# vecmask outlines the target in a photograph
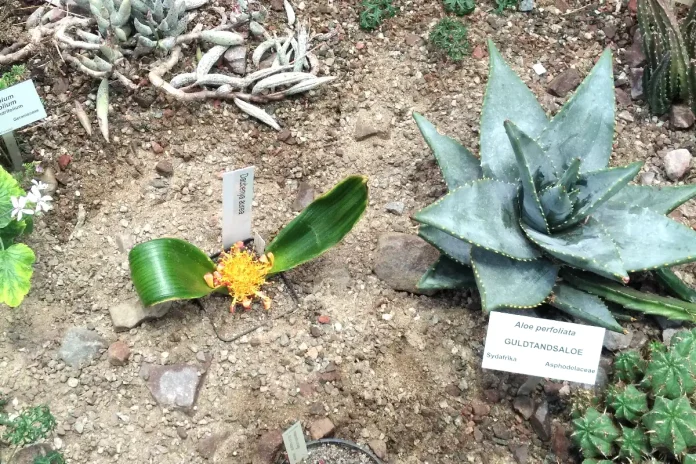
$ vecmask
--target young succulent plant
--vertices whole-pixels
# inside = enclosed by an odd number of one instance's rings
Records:
[[[480,126],[480,152],[478,158],[452,138],[443,135],[420,114],[414,113],[415,121],[438,162],[450,193],[413,216],[421,224],[419,235],[441,251],[440,258],[419,281],[419,289],[429,291],[478,286],[484,312],[505,308],[531,308],[546,303],[576,318],[619,332],[623,330],[599,296],[632,309],[675,319],[696,320],[696,303],[643,293],[626,286],[630,273],[667,267],[696,260],[696,232],[665,215],[696,194],[696,185],[668,188],[628,185],[640,170],[641,162],[622,167],[608,168],[614,131],[614,89],[611,51],[607,49],[571,99],[550,121],[530,90],[506,64],[496,47],[489,41],[490,69]]]
[[[623,383],[627,377],[625,367],[615,368],[614,379],[617,384],[607,391],[605,407],[608,412],[601,414],[595,409],[588,409],[584,415],[574,421],[574,440],[586,459],[602,458],[620,462],[644,462],[654,456],[671,459],[678,459],[683,463],[694,462],[696,447],[696,412],[692,406],[695,377],[688,358],[694,353],[693,332],[681,331],[672,338],[673,342],[669,349],[654,350],[649,361],[638,362],[635,358],[636,353],[630,351],[630,357],[624,356],[622,364],[629,366],[631,381],[635,382],[644,377],[640,383],[627,385]],[[621,431],[606,444],[607,430],[612,430],[608,423],[619,426]],[[644,376],[641,370],[647,365]]]
[[[617,355],[614,360],[614,373],[618,380],[625,383],[634,383],[641,379],[645,370],[645,362],[641,357],[639,353],[635,351],[627,351]]]

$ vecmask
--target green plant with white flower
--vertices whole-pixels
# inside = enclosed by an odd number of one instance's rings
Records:
[[[21,303],[31,287],[31,281],[35,256],[30,247],[18,240],[32,232],[34,217],[52,209],[52,197],[45,194],[47,187],[45,183],[33,180],[29,192],[25,192],[15,178],[4,169],[0,168],[0,304],[5,304],[11,307],[16,307]]]

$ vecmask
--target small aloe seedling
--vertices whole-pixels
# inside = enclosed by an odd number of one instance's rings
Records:
[[[474,0],[443,0],[445,11],[456,14],[458,16],[462,16],[467,15],[471,13],[475,10],[476,5]]]
[[[615,418],[621,419],[634,423],[638,422],[642,416],[648,411],[647,394],[640,392],[633,384],[628,386],[615,388],[607,394],[607,403],[615,412]]]
[[[632,383],[640,380],[643,376],[645,370],[646,364],[638,352],[631,351],[621,353],[614,358],[614,373],[618,380],[627,383]]]
[[[392,4],[392,0],[364,0],[362,6],[364,10],[360,13],[359,22],[361,28],[370,31],[375,29],[380,26],[383,21],[396,15],[396,11]]]
[[[573,421],[574,429],[573,438],[575,442],[580,448],[584,456],[589,457],[606,457],[611,455],[614,448],[613,443],[620,435],[620,431],[614,424],[610,416],[601,413],[594,408],[588,408],[584,416]]]

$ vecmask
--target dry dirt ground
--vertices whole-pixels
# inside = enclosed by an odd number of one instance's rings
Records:
[[[451,292],[431,298],[393,291],[372,274],[378,236],[389,231],[416,233],[409,215],[445,192],[440,174],[410,115],[413,110],[423,113],[443,130],[476,151],[478,122],[487,73],[486,38],[493,40],[551,113],[564,101],[546,93],[547,82],[571,66],[585,76],[605,46],[614,47],[617,85],[621,91],[613,165],[644,159],[658,182],[665,182],[661,156],[670,149],[695,147],[693,131],[672,131],[664,119],[650,118],[643,103],[630,101],[630,71],[625,59],[636,20],[625,4],[542,1],[531,14],[511,12],[496,16],[492,2],[481,1],[475,13],[467,18],[474,55],[457,64],[448,63],[423,41],[443,12],[439,1],[395,1],[401,12],[373,34],[364,33],[357,27],[358,1],[306,1],[297,14],[318,29],[341,27],[338,39],[321,52],[322,65],[339,79],[316,94],[267,106],[292,134],[282,142],[277,133],[244,116],[227,103],[181,105],[146,89],[137,96],[124,92],[111,97],[112,144],[106,144],[98,135],[88,138],[73,113],[73,101],[94,98],[96,83],[67,69],[50,43],[27,63],[51,118],[39,127],[19,132],[26,152],[57,172],[56,209],[39,221],[27,242],[38,254],[31,292],[19,309],[0,308],[0,392],[15,400],[10,410],[41,403],[49,404],[60,425],[53,442],[71,463],[153,463],[258,462],[260,441],[300,419],[306,429],[324,416],[334,422],[335,436],[387,448],[389,463],[524,463],[569,461],[565,436],[567,402],[552,402],[553,442],[543,442],[529,423],[511,405],[523,377],[480,369],[486,324],[475,295]],[[344,242],[320,259],[287,275],[302,300],[301,310],[231,344],[219,341],[206,315],[192,304],[178,304],[163,318],[123,333],[115,333],[108,309],[133,297],[126,253],[131,244],[166,235],[184,238],[211,252],[220,249],[221,172],[253,164],[257,167],[254,229],[268,239],[295,214],[291,208],[301,181],[322,192],[349,173],[369,176],[370,200],[366,215]],[[209,362],[195,410],[188,414],[158,406],[143,380],[143,365],[183,363],[202,366]],[[124,340],[133,352],[128,365],[110,366],[105,352],[80,370],[65,366],[58,353],[63,337],[70,327],[92,328],[109,342]],[[353,132],[361,113],[386,115],[390,135],[356,142]],[[262,315],[229,316],[219,303],[213,307],[215,323],[228,335]],[[273,315],[289,310],[293,303],[281,281],[272,283]],[[172,161],[173,176],[159,176],[154,167],[163,160]],[[387,213],[384,205],[397,200],[406,204],[404,215]],[[16,8],[5,24],[19,23],[27,12]],[[695,219],[693,204],[679,210],[685,219]],[[540,61],[548,72],[539,78],[531,68]],[[68,167],[58,168],[60,155],[72,157]],[[330,324],[317,324],[317,316],[329,316]],[[539,399],[554,388],[536,391]],[[155,154],[153,142],[165,149]]]

